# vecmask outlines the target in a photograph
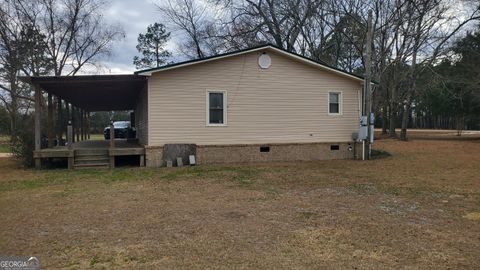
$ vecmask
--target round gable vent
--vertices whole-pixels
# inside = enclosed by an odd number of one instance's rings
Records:
[[[271,58],[267,53],[262,53],[258,59],[258,63],[259,65],[262,69],[266,69],[270,67],[271,65]]]

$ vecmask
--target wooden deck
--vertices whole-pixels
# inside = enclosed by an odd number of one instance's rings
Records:
[[[104,155],[110,159],[109,164],[110,169],[115,167],[114,160],[116,156],[140,156],[140,166],[144,166],[145,147],[135,142],[129,141],[122,139],[115,139],[115,146],[111,149],[109,140],[89,140],[73,143],[70,147],[66,146],[60,146],[38,150],[34,151],[34,158],[40,160],[48,158],[69,158],[68,167],[73,168],[76,163],[76,158],[80,159],[80,156],[84,157],[90,153],[93,157],[99,153],[105,153]]]

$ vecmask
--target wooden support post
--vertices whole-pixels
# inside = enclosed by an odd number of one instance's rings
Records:
[[[364,159],[370,159],[370,155],[371,147],[370,143],[373,136],[370,126],[371,116],[371,67],[372,45],[373,32],[372,15],[372,10],[368,10],[367,35],[366,49],[365,60],[365,71],[364,94],[363,93],[364,101],[364,109],[363,107],[364,114],[367,118],[367,139],[364,141],[362,150]]]
[[[85,138],[84,136],[85,132],[84,125],[85,125],[84,116],[84,110],[82,109],[80,109],[80,135],[82,142]]]
[[[80,140],[80,126],[79,113],[79,109],[75,107],[74,112],[75,121],[74,122],[74,128],[76,136],[76,141],[79,142]]]
[[[113,148],[115,147],[115,133],[114,129],[113,120],[110,125],[110,147]]]
[[[68,148],[71,149],[73,144],[73,137],[74,139],[73,133],[73,129],[71,121],[69,121],[67,127],[67,140]]]
[[[140,167],[144,167],[145,165],[145,155],[140,155],[140,165],[139,163]]]
[[[91,125],[90,120],[90,112],[87,112],[87,138],[89,141],[91,137],[90,130],[91,126],[89,125]]]
[[[67,130],[67,141],[68,149],[72,151],[73,151],[73,129],[71,121],[68,121]],[[72,169],[73,167],[74,161],[74,157],[68,157],[68,169]]]
[[[75,129],[76,121],[75,112],[75,108],[73,104],[71,104],[70,112],[71,116],[72,124],[72,130],[73,142],[76,142],[76,127]]]
[[[65,129],[66,134],[68,134],[68,127],[69,123],[71,126],[72,120],[70,114],[70,104],[67,102],[65,102],[65,117],[64,122],[67,129]],[[66,138],[67,143],[68,142],[68,138]]]
[[[68,161],[67,168],[69,169],[73,169],[74,167],[74,157],[68,157]]]
[[[84,111],[84,128],[83,126],[84,130],[84,139],[87,140],[87,113],[88,112]]]
[[[41,94],[42,96],[41,90],[38,85],[35,85],[35,106],[34,127],[35,147],[35,151],[41,150],[41,105],[42,99]],[[41,159],[37,158],[35,160],[35,168],[40,170],[41,166]]]
[[[75,127],[76,123],[75,112],[75,108],[73,104],[71,104],[70,110],[72,125],[72,130],[73,142],[76,142],[76,135],[75,137],[76,131]]]
[[[114,128],[113,121],[111,121],[110,126],[110,150],[113,150],[115,147],[115,133]],[[115,158],[112,154],[111,156],[112,151],[109,151],[110,155],[110,169],[113,169],[115,166]]]
[[[87,140],[87,115],[86,111],[83,111],[84,121],[83,127],[84,133],[84,139]]]
[[[48,148],[52,148],[55,144],[54,143],[54,117],[54,112],[53,99],[52,94],[48,93],[47,118],[47,128],[48,144]]]
[[[63,107],[62,100],[58,97],[56,98],[57,102],[57,118],[56,127],[58,144],[56,145],[60,146],[63,145],[63,132],[64,128],[63,113]]]

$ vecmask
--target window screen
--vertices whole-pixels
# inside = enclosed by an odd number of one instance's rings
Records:
[[[224,93],[218,92],[212,92],[210,93],[209,94],[209,124],[223,124],[224,122]]]
[[[340,112],[340,93],[329,93],[329,113],[334,114],[339,114]]]

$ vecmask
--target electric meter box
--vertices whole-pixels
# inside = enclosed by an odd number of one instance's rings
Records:
[[[361,116],[360,120],[360,124],[359,129],[358,136],[357,140],[360,141],[367,139],[368,133],[368,120],[366,116]]]
[[[367,126],[368,124],[367,125],[368,121],[367,116],[361,116],[360,121],[360,125],[363,126]]]
[[[359,141],[367,139],[368,133],[368,126],[360,126],[358,135],[358,139]]]

